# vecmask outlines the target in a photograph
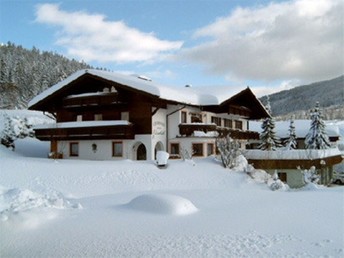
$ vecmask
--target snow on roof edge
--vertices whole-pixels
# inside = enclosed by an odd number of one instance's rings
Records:
[[[28,108],[29,108],[36,104],[45,98],[51,95],[62,88],[66,85],[80,77],[82,75],[86,73],[87,73],[87,69],[83,69],[76,72],[69,76],[65,79],[61,81],[49,88],[44,91],[32,99],[28,104]]]
[[[201,88],[197,90],[190,88],[175,88],[162,85],[154,82],[141,79],[133,76],[112,72],[104,71],[93,69],[84,69],[76,72],[58,83],[47,89],[32,99],[28,104],[28,109],[62,88],[86,73],[106,79],[113,82],[121,84],[134,89],[148,93],[169,101],[173,101],[189,105],[219,105],[231,97],[227,97],[224,101],[222,94],[218,95],[213,93],[204,93]],[[238,94],[238,93],[231,95],[234,96]]]

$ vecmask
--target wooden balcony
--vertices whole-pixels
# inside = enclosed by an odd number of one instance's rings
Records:
[[[36,137],[37,138],[44,141],[59,140],[78,140],[101,139],[134,139],[134,127],[132,123],[124,124],[102,124],[94,125],[98,121],[93,121],[92,126],[85,122],[84,121],[85,125],[82,125],[82,122],[76,123],[71,122],[69,123],[58,123],[51,126],[47,128],[34,128]],[[104,122],[103,120],[98,122]]]
[[[66,108],[75,108],[91,106],[107,106],[112,105],[125,104],[120,101],[117,93],[88,93],[90,94],[85,94],[70,96],[64,99],[63,100],[63,107]]]
[[[250,131],[246,130],[247,131],[233,129],[221,127],[218,127],[217,130],[219,134],[220,137],[224,137],[228,135],[229,134],[233,139],[254,140],[259,140],[259,133],[254,131]]]
[[[216,131],[217,126],[215,125],[217,124],[206,124],[198,123],[195,123],[191,124],[179,124],[179,131],[180,135],[191,136],[194,132],[195,131],[201,131],[207,133],[207,132]]]
[[[200,131],[205,133],[213,131],[217,131],[219,136],[220,137],[224,137],[230,134],[230,136],[234,139],[245,139],[243,140],[253,139],[258,140],[259,138],[259,134],[258,132],[250,131],[245,131],[228,128],[223,127],[219,127],[214,124],[200,124],[194,123],[196,124],[180,124],[179,127],[179,131],[180,135],[184,136],[189,137],[193,135],[195,131]]]

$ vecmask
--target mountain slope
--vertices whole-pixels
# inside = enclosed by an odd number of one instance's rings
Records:
[[[314,104],[318,101],[326,114],[326,109],[330,108],[332,113],[339,109],[338,115],[344,117],[344,115],[340,112],[344,106],[344,75],[343,75],[333,79],[296,87],[292,89],[283,91],[269,95],[270,103],[273,116],[283,116],[292,113],[301,114],[306,113],[316,105]],[[262,103],[266,103],[267,96],[261,98]]]

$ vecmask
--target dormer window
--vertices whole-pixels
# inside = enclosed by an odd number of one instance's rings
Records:
[[[99,121],[103,120],[102,114],[96,114],[95,113],[94,118],[95,121]]]

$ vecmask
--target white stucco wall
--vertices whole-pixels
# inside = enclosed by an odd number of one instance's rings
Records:
[[[130,144],[131,140],[81,140],[77,141],[58,141],[58,152],[63,153],[63,158],[70,159],[76,159],[99,160],[112,160],[121,159],[126,158],[124,159],[130,158],[129,147],[128,149],[128,144]],[[115,142],[119,141],[123,142],[123,157],[112,157],[112,142]],[[70,155],[70,142],[77,142],[79,145],[79,155],[76,157]],[[92,145],[96,143],[97,150],[93,152]]]
[[[184,137],[180,138],[175,138],[170,140],[169,145],[169,152],[170,150],[170,144],[173,143],[179,143],[180,148],[180,152],[183,149],[188,151],[191,155],[192,153],[192,144],[202,143],[203,145],[203,157],[206,157],[207,155],[207,143],[213,143],[215,148],[215,138],[197,137]]]

